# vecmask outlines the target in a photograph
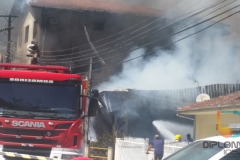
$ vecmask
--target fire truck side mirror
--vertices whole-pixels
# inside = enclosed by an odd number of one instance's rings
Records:
[[[89,102],[88,115],[89,117],[93,117],[96,116],[97,109],[100,107],[97,99],[95,98],[91,98]]]
[[[99,91],[96,89],[92,89],[91,92],[91,98],[98,98],[99,96]]]

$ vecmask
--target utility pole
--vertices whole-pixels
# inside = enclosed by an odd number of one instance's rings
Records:
[[[89,133],[89,121],[90,117],[86,116],[88,117],[85,117],[84,122],[84,140],[85,144],[84,151],[84,156],[88,157],[89,155],[89,149],[90,149],[88,137]],[[88,87],[88,96],[91,96],[92,82],[92,56],[90,59],[89,71],[88,80],[89,80]],[[86,111],[88,111],[89,103],[89,99],[87,102]]]
[[[10,54],[11,54],[10,46],[11,44],[11,31],[12,29],[11,25],[14,19],[18,17],[19,16],[5,15],[0,15],[0,17],[5,18],[8,22],[8,41],[7,50],[6,61],[7,63],[11,62]]]

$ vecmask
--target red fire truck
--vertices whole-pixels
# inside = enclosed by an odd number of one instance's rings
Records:
[[[55,158],[64,159],[70,159],[75,157],[82,156],[80,149],[82,149],[84,132],[83,127],[83,119],[87,116],[95,116],[98,105],[98,90],[91,90],[91,94],[88,94],[88,82],[84,80],[80,75],[70,73],[68,67],[56,66],[49,66],[31,65],[7,63],[2,63],[0,66],[0,152],[10,152]],[[0,159],[10,159],[4,156],[0,156]]]

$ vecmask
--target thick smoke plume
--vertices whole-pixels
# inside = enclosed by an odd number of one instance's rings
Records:
[[[123,68],[120,74],[112,76],[109,81],[101,84],[98,88],[101,90],[112,90],[118,88],[126,88],[148,90],[158,90],[179,89],[193,87],[197,87],[196,81],[198,81],[199,85],[207,85],[219,83],[236,83],[240,78],[238,72],[240,65],[238,62],[239,57],[238,48],[239,48],[238,43],[234,39],[226,38],[231,33],[225,25],[219,23],[219,25],[206,30],[199,34],[176,43],[174,49],[169,51],[159,50],[155,52],[155,55],[147,59],[142,57],[123,64]],[[141,48],[130,53],[126,60],[142,55],[146,54],[144,48]],[[187,35],[189,33],[185,33],[173,38],[176,40]],[[188,32],[191,33],[195,32],[195,29]]]
[[[188,133],[193,134],[193,122],[188,119],[189,123],[180,123],[180,118],[176,116],[176,112],[177,108],[183,105],[181,99],[174,99],[174,97],[169,97],[162,94],[145,93],[141,95],[139,90],[173,90],[194,87],[207,85],[219,83],[232,83],[236,84],[240,77],[237,70],[240,66],[238,62],[239,57],[238,52],[239,46],[237,40],[230,37],[235,34],[236,26],[238,21],[236,15],[220,23],[197,34],[172,45],[170,50],[155,48],[155,54],[147,55],[147,48],[141,48],[132,52],[123,60],[126,61],[141,55],[145,55],[142,57],[123,64],[121,72],[112,76],[108,81],[101,84],[97,87],[100,91],[113,90],[120,88],[137,89],[132,92],[138,95],[134,95],[137,101],[123,105],[122,109],[128,113],[129,121],[129,130],[130,136],[141,137],[149,137],[158,132],[165,138],[172,139],[174,135],[179,133],[184,136]],[[175,12],[166,12],[166,17],[170,19],[191,11],[192,7],[201,8],[208,1],[199,1],[199,4],[194,6],[197,1],[192,1],[186,4]],[[220,19],[216,18],[208,22],[172,37],[173,42],[195,32],[202,29]],[[205,17],[205,19],[215,15],[226,10],[234,5],[230,5],[209,16]],[[179,28],[174,26],[174,31],[177,32]],[[119,107],[121,105],[115,104],[111,106]],[[134,97],[126,96],[130,99],[134,99]],[[222,18],[230,14],[226,13]],[[160,100],[155,102],[153,98]],[[199,15],[194,18],[199,18]],[[189,103],[194,103],[195,101]]]
[[[142,57],[123,64],[122,72],[111,77],[108,81],[103,83],[97,87],[101,90],[112,90],[118,88],[125,88],[149,90],[158,90],[179,89],[193,87],[197,87],[197,81],[201,86],[219,83],[237,83],[240,78],[238,71],[240,65],[238,62],[239,56],[238,52],[239,46],[237,39],[238,33],[236,32],[239,19],[238,20],[239,14],[231,17],[193,36],[174,44],[174,49],[168,51],[159,49],[155,53],[155,55],[147,59]],[[184,0],[164,12],[165,17],[170,19],[197,9],[201,9],[214,2],[221,2],[219,1],[211,1],[211,3],[204,0],[199,2],[195,0],[188,3]],[[240,8],[236,8],[228,13],[223,14],[223,15],[173,37],[172,40],[174,41],[197,31],[209,25],[223,17],[227,16]],[[239,5],[239,3],[231,1],[227,1],[216,7],[226,6],[210,14],[205,19],[227,10],[234,6]],[[128,57],[123,61],[128,60],[141,55],[147,54],[145,48],[141,48],[130,53]],[[178,28],[174,28],[176,33]],[[179,5],[184,3],[187,5]],[[198,18],[201,16],[197,16],[194,18]],[[185,22],[181,22],[183,26]],[[175,8],[174,12],[171,11]],[[203,20],[202,18],[199,22]]]

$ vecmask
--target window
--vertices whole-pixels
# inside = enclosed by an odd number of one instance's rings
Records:
[[[25,30],[25,43],[29,42],[28,41],[29,33],[29,25],[28,25]]]
[[[35,20],[34,23],[33,34],[33,38],[34,40],[37,36],[37,22]]]
[[[29,116],[30,112],[34,112],[36,115],[36,117],[47,116],[43,113],[54,113],[54,118],[60,117],[63,119],[74,119],[74,120],[78,118],[81,111],[79,109],[79,90],[80,86],[76,84],[65,84],[66,82],[61,83],[57,85],[55,84],[38,84],[37,82],[27,83],[6,83],[0,78],[0,114],[4,114],[4,111],[13,111],[17,114],[22,111],[27,111],[25,116]],[[22,93],[32,93],[30,94],[24,94]]]

